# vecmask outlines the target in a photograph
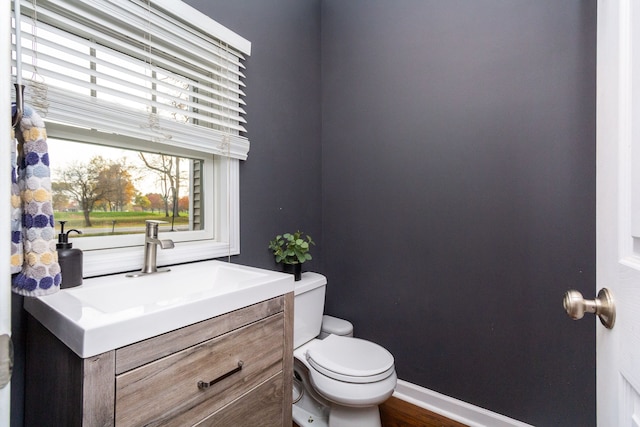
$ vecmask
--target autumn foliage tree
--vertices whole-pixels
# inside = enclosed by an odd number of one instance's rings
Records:
[[[151,208],[152,212],[155,212],[155,210],[161,211],[165,206],[165,199],[161,194],[155,193],[149,193],[144,196],[150,201],[149,207]]]
[[[130,202],[136,192],[130,174],[126,165],[123,161],[106,160],[101,156],[94,156],[87,163],[73,162],[58,174],[60,180],[52,183],[54,198],[57,192],[75,200],[83,213],[85,227],[92,227],[90,213],[101,203],[112,203],[116,206],[123,206]]]
[[[105,161],[101,156],[95,156],[87,163],[74,162],[64,169],[60,174],[60,181],[52,183],[52,190],[61,192],[76,200],[80,208],[84,214],[84,226],[91,227],[90,213],[92,212],[97,201],[104,196],[98,185],[98,174]]]
[[[56,187],[57,183],[53,183],[52,186],[53,193],[52,196],[53,209],[57,211],[65,211],[71,207],[71,201],[70,197],[61,191],[57,191]]]
[[[151,207],[151,203],[147,196],[146,196],[139,193],[135,195],[134,204],[144,211],[150,208]]]
[[[105,210],[114,211],[123,211],[127,206],[134,199],[136,192],[135,186],[133,184],[133,178],[125,159],[118,161],[112,161],[105,165],[98,173],[98,184],[103,191],[101,203],[105,206]]]
[[[180,198],[178,202],[178,207],[179,211],[188,211],[190,206],[189,205],[189,196],[184,196]]]
[[[157,175],[159,188],[161,189],[164,203],[165,216],[169,218],[169,207],[173,200],[179,200],[180,182],[180,158],[161,154],[150,154],[140,152],[139,157],[148,169],[152,171]],[[172,207],[174,217],[176,214],[175,207]]]

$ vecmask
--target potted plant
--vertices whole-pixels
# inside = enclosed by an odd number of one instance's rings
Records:
[[[293,273],[296,281],[301,280],[301,264],[313,258],[309,252],[310,245],[315,245],[311,237],[298,230],[294,233],[286,233],[281,235],[277,235],[274,239],[269,242],[269,247],[273,252],[277,263],[281,263],[285,272]]]

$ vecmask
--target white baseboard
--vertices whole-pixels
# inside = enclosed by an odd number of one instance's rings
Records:
[[[467,403],[436,392],[399,379],[393,396],[399,399],[423,408],[453,420],[467,425],[471,427],[533,427],[533,426]]]

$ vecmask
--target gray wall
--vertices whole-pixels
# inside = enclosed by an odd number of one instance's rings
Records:
[[[320,0],[187,0],[186,2],[252,42],[252,53],[246,61],[246,93],[248,130],[251,146],[248,161],[240,163],[241,254],[232,261],[272,269],[278,269],[268,247],[268,243],[275,235],[299,229],[311,235],[318,244],[313,253],[317,260],[322,259],[321,230],[321,213],[320,76]],[[310,270],[319,270],[319,263],[315,259],[305,266]]]
[[[252,41],[253,54],[247,60],[248,135],[253,143],[248,161],[241,164],[241,254],[232,261],[276,269],[266,244],[276,233],[301,228],[319,242],[308,268],[328,275],[327,311],[353,320],[357,335],[377,341],[394,352],[400,378],[508,416],[540,426],[595,425],[595,365],[593,319],[571,322],[561,310],[561,294],[572,286],[591,296],[595,287],[595,0],[401,0],[186,0],[190,4]],[[11,425],[20,426],[23,411],[20,391],[15,392]],[[21,391],[23,368],[11,387]],[[14,325],[19,331],[22,312],[14,310]]]
[[[322,134],[324,271],[329,278],[327,312],[353,320],[357,335],[379,342],[395,355],[400,378],[487,409],[539,426],[595,426],[595,355],[594,318],[573,323],[562,311],[561,300],[566,289],[575,287],[591,297],[595,288],[595,73],[596,1],[575,0],[402,0],[322,0]]]

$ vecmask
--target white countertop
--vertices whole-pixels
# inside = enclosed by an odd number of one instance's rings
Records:
[[[272,298],[294,291],[294,275],[218,261],[205,261],[196,263],[172,266],[170,272],[147,275],[135,278],[129,278],[122,274],[86,279],[81,286],[61,290],[55,294],[33,298],[25,298],[24,308],[80,357],[86,358],[164,333]]]

